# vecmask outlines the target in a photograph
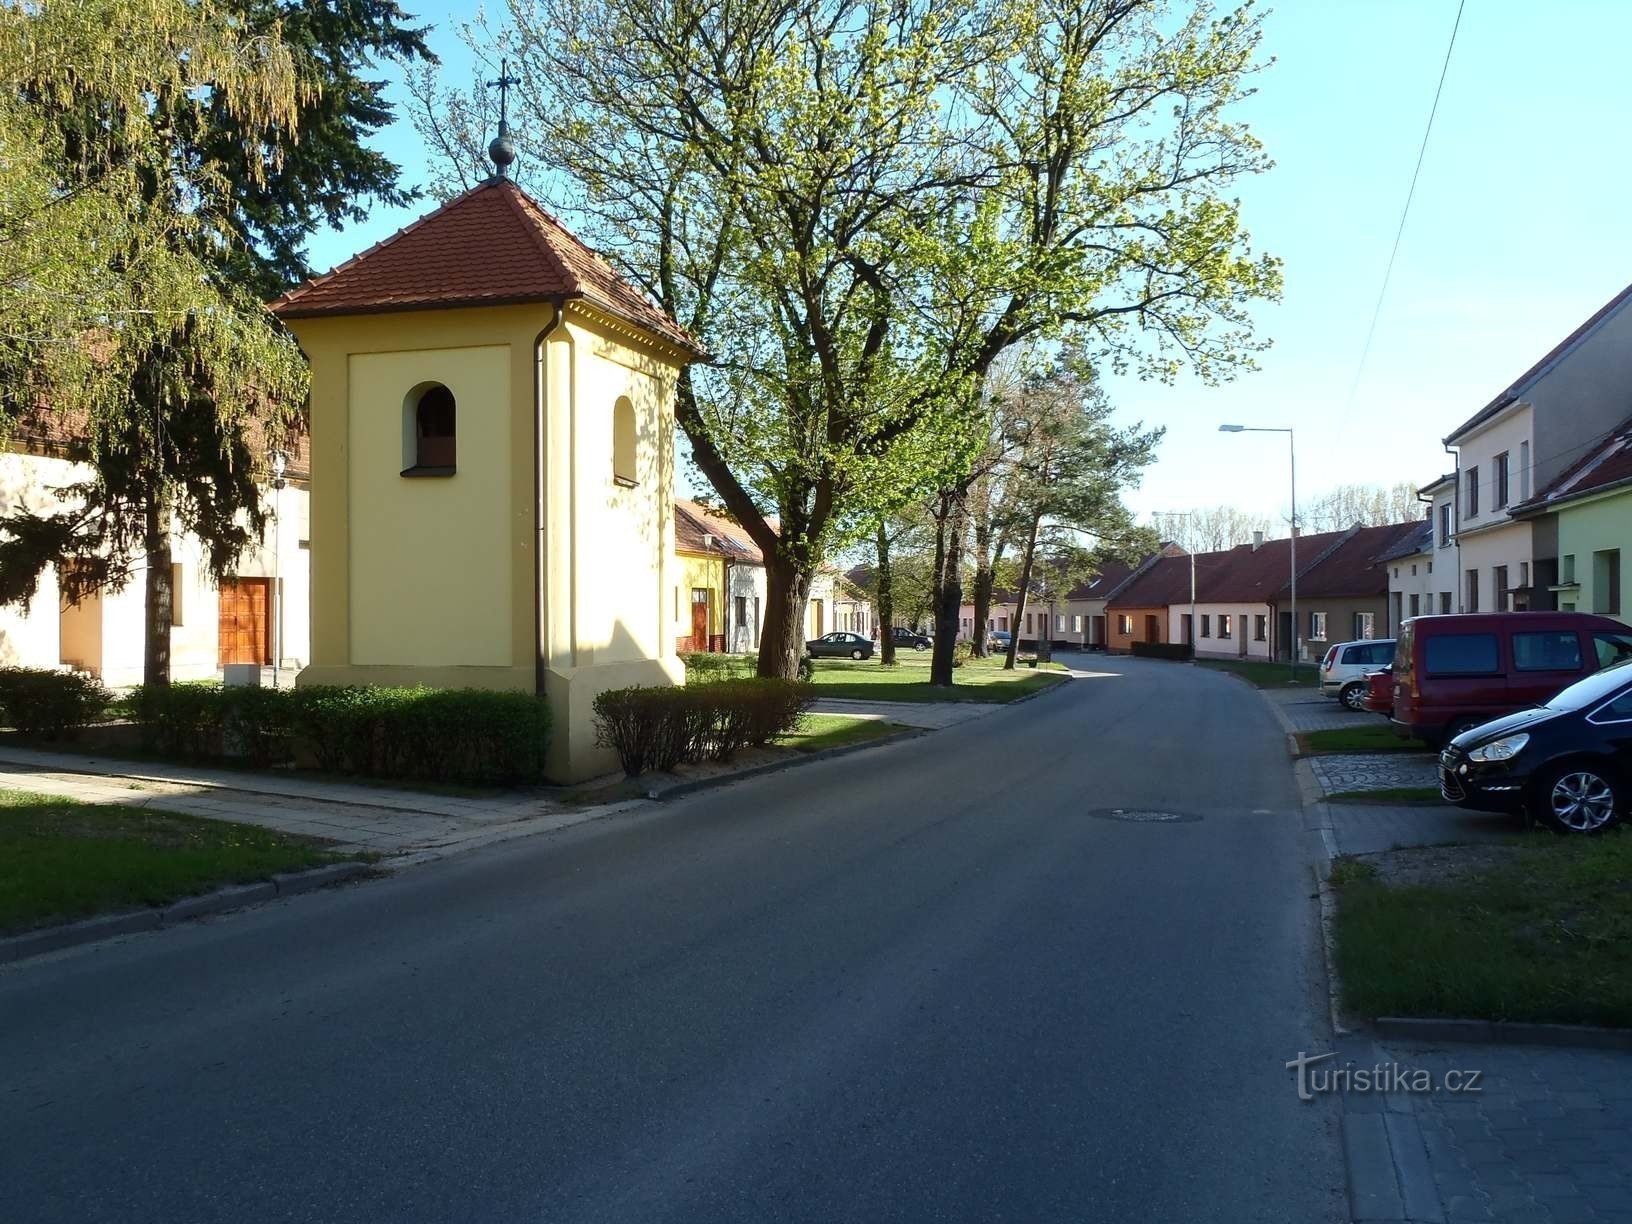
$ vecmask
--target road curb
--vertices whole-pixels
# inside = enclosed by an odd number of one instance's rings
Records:
[[[1513,1022],[1431,1018],[1380,1017],[1373,1024],[1379,1036],[1393,1040],[1420,1042],[1462,1042],[1492,1044],[1535,1045],[1566,1048],[1632,1050],[1632,1029],[1545,1023]]]
[[[729,773],[681,782],[661,789],[648,792],[647,799],[663,802],[720,787],[736,782],[759,777],[817,762],[884,747],[933,734],[936,728],[909,728],[885,737],[880,737],[854,744],[844,745],[770,762]]]
[[[0,939],[0,964],[16,962],[27,958],[117,936],[158,930],[178,923],[336,884],[370,874],[374,868],[365,862],[346,862],[327,865],[302,872],[277,874],[268,880],[242,885],[232,885],[147,910],[107,915]]]

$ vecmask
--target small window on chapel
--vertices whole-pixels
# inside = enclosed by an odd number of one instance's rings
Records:
[[[418,388],[408,396],[404,415],[405,467],[402,475],[427,476],[453,475],[456,469],[456,403],[452,392],[443,384],[431,383]]]
[[[620,397],[615,403],[613,411],[613,478],[619,485],[632,486],[636,483],[636,431],[634,410],[628,398]]]

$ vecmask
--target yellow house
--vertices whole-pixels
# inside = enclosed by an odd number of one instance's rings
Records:
[[[496,176],[271,305],[297,336],[311,366],[311,654],[299,684],[406,684],[538,691],[553,708],[548,773],[560,781],[578,780],[612,768],[611,755],[594,745],[591,702],[605,688],[684,681],[670,629],[676,570],[672,528],[673,400],[677,375],[700,351],[688,335],[509,180]]]

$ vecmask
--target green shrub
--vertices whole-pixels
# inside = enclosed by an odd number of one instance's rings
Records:
[[[224,725],[228,707],[223,688],[215,682],[190,682],[159,686],[137,686],[124,700],[123,705],[139,728],[142,747],[165,756],[183,759],[215,759],[224,755]]]
[[[727,759],[745,747],[763,745],[793,729],[814,700],[814,690],[804,682],[754,678],[690,685],[683,688],[638,686],[601,692],[594,701],[598,744],[614,750],[625,773],[632,777],[648,770],[669,771],[683,762]]]
[[[103,716],[111,696],[97,679],[76,672],[10,667],[0,669],[0,719],[24,735],[55,739],[72,733]]]
[[[679,655],[686,668],[686,681],[688,685],[710,683],[728,679],[747,678],[753,676],[757,665],[757,659],[751,655],[737,655],[714,652],[690,652]]]
[[[953,650],[952,666],[955,668],[963,666],[973,655],[973,643],[967,640],[959,640],[954,643]]]
[[[368,776],[497,785],[541,780],[550,718],[545,700],[530,693],[361,686],[314,686],[282,690],[204,684],[137,689],[126,703],[148,749],[183,759],[241,759],[260,767],[294,762],[304,751],[322,770]]]

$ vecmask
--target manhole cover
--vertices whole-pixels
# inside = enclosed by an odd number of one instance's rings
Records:
[[[1099,809],[1089,814],[1097,818],[1138,823],[1173,823],[1192,822],[1200,820],[1200,816],[1158,810],[1133,808],[1123,809]]]

